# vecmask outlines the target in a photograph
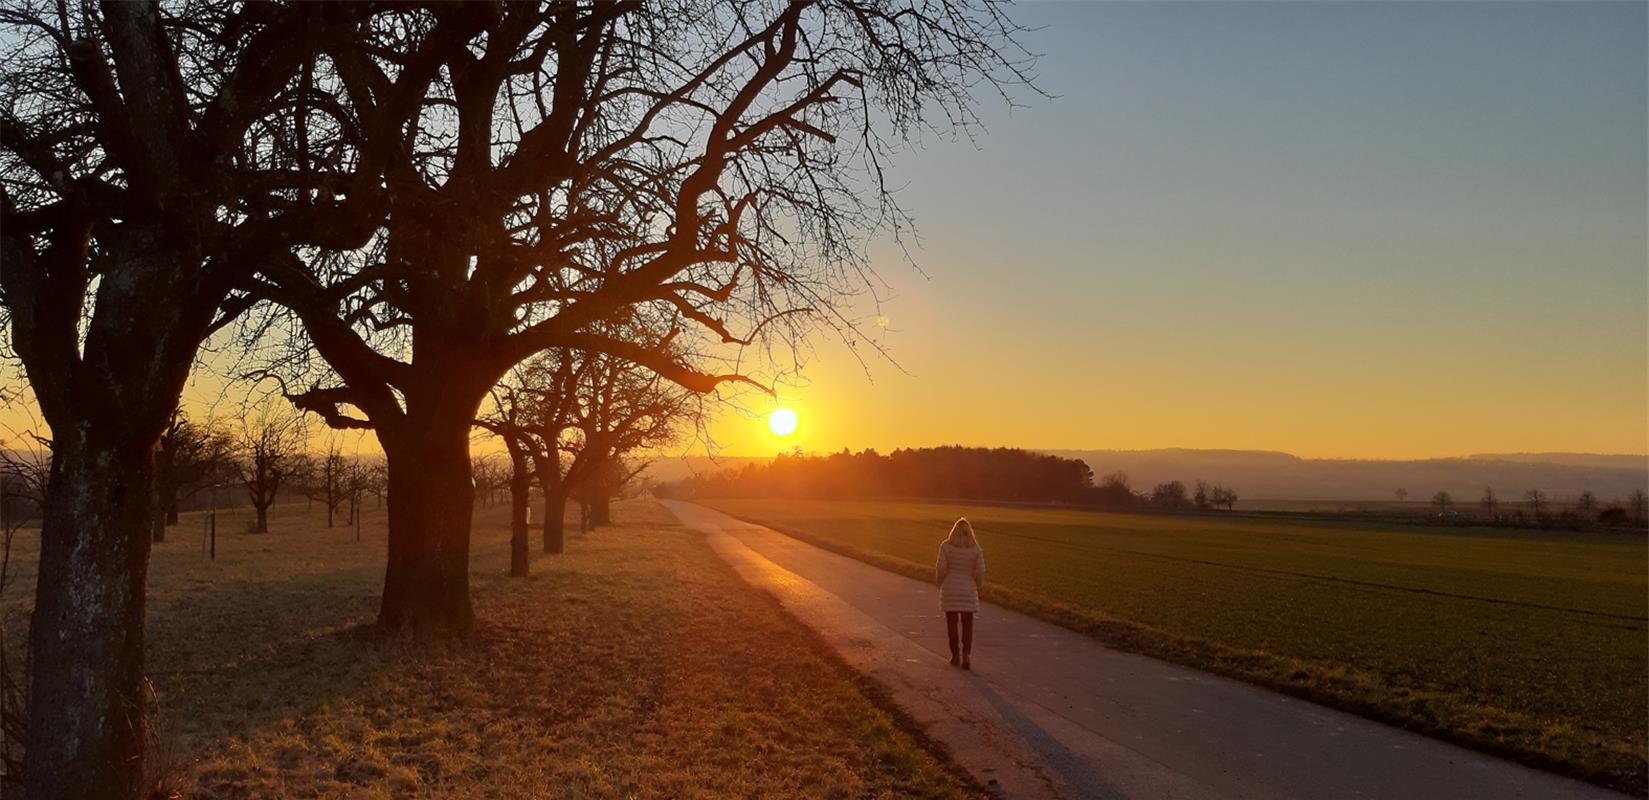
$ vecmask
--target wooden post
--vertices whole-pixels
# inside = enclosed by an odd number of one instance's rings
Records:
[[[210,558],[215,561],[216,530],[217,528],[216,521],[216,512],[215,510],[210,513]]]

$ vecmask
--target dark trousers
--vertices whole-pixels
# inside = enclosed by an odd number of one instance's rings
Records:
[[[947,611],[945,614],[950,651],[954,654],[958,653],[971,654],[974,612],[965,612]],[[961,645],[959,650],[958,643],[958,620],[961,625]]]

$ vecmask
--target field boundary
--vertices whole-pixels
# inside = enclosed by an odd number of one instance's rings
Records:
[[[1393,687],[1374,675],[1337,665],[1328,665],[1171,634],[1164,630],[1100,613],[1081,611],[1061,603],[988,581],[980,589],[984,600],[1094,637],[1108,646],[1232,678],[1516,762],[1638,796],[1649,792],[1649,763],[1643,754],[1611,742],[1601,748],[1603,765],[1589,765],[1583,755],[1599,752],[1596,733],[1578,730],[1558,741],[1567,746],[1554,752],[1536,745],[1557,743],[1540,733],[1572,728],[1566,723],[1499,709],[1467,704],[1446,693],[1422,688]],[[718,509],[740,521],[767,527],[804,542],[921,581],[932,581],[933,567],[835,542],[792,527]],[[1363,699],[1370,695],[1392,698],[1380,704]]]

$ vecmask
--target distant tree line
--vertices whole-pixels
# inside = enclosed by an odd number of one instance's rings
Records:
[[[905,497],[1075,504],[1106,508],[1153,507],[1168,509],[1231,509],[1238,499],[1235,490],[1198,481],[1194,494],[1179,480],[1161,484],[1148,492],[1135,492],[1126,473],[1110,473],[1096,484],[1092,471],[1084,461],[1010,448],[941,447],[900,449],[884,455],[871,448],[857,453],[847,450],[827,455],[781,454],[770,462],[690,478],[658,488],[661,495],[710,497],[792,497],[821,498]]]
[[[1503,501],[1492,487],[1486,487],[1477,504],[1481,512],[1476,519],[1497,525],[1516,527],[1530,526],[1537,527],[1550,523],[1575,524],[1595,522],[1607,526],[1643,526],[1649,523],[1649,493],[1637,488],[1624,500],[1603,504],[1591,490],[1583,490],[1565,505],[1554,503],[1542,489],[1529,489],[1523,492],[1521,506]],[[1461,508],[1449,491],[1438,491],[1430,498],[1439,518],[1462,519]],[[1398,489],[1398,498],[1406,497],[1406,490]]]

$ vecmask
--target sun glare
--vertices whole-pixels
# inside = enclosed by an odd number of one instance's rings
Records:
[[[798,417],[794,410],[786,407],[782,407],[772,411],[767,420],[769,429],[776,435],[780,437],[786,437],[794,433],[798,424]]]

